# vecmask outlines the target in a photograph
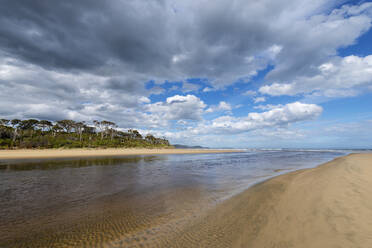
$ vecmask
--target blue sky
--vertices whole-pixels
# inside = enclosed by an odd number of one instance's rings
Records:
[[[372,148],[372,1],[291,0],[233,1],[150,1],[137,0],[133,1],[79,1],[67,5],[57,1],[33,3],[25,1],[5,1],[0,12],[0,97],[0,117],[5,118],[35,118],[52,120],[69,119],[89,121],[106,119],[116,122],[121,129],[136,128],[142,132],[166,137],[173,143],[214,147],[260,147],[267,148],[290,147],[317,148]]]

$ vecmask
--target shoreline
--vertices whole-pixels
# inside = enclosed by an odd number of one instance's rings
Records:
[[[65,158],[83,158],[96,157],[119,156],[142,155],[160,155],[183,154],[197,154],[220,153],[226,153],[243,152],[243,150],[235,149],[188,149],[158,148],[148,149],[150,148],[110,148],[104,149],[86,148],[78,149],[39,149],[41,150],[33,149],[5,150],[0,150],[0,160],[10,160],[33,159],[42,159]]]
[[[312,168],[299,170],[280,175],[254,185],[243,192],[224,201],[202,218],[186,228],[183,232],[176,235],[171,244],[178,247],[312,247],[372,247],[372,236],[370,230],[372,223],[372,154],[350,154]],[[193,243],[187,243],[191,236]]]

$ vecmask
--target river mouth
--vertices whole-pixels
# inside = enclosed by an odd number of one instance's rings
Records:
[[[245,189],[250,185],[266,178],[297,169],[314,166],[342,155],[340,152],[275,152],[274,151],[222,154],[164,155],[73,159],[6,161],[0,161],[0,247],[158,247],[167,246],[174,235],[181,232],[183,228],[202,216],[210,209],[223,200]]]

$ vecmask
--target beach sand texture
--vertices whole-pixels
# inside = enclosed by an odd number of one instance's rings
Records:
[[[40,159],[47,158],[64,158],[87,157],[116,156],[139,155],[145,155],[168,154],[191,154],[214,153],[239,152],[242,150],[232,149],[170,149],[166,148],[162,149],[156,148],[152,149],[140,148],[109,148],[107,149],[37,149],[33,150],[29,149],[7,150],[0,150],[0,159],[31,159],[36,158]]]
[[[320,247],[363,247],[368,248],[372,247],[372,154],[352,154],[347,156],[339,158],[315,168],[298,171],[276,177],[263,183],[256,185],[218,206],[199,222],[191,226],[173,240],[169,247],[250,247],[255,248]]]

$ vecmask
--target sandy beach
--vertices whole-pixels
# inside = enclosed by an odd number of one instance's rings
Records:
[[[110,148],[108,149],[48,149],[32,150],[28,149],[12,150],[0,150],[0,159],[27,159],[62,158],[90,157],[118,156],[135,155],[145,155],[168,154],[192,154],[215,153],[221,153],[240,152],[240,150],[234,149],[158,149],[160,148],[154,149],[136,148],[130,149]]]
[[[310,248],[329,247],[348,248],[353,247],[372,248],[372,154],[353,154],[338,158],[314,168],[300,170],[281,175],[255,185],[241,193],[219,203],[208,209],[204,209],[205,204],[201,200],[201,188],[180,188],[157,192],[156,190],[135,195],[130,201],[109,195],[99,199],[98,203],[85,207],[75,206],[73,212],[50,211],[56,224],[51,223],[49,215],[27,219],[28,227],[21,222],[13,223],[11,229],[4,225],[3,230],[8,230],[0,242],[5,247],[95,247],[98,243],[103,247],[217,247],[288,248],[293,247]],[[97,215],[96,209],[100,209],[100,214]]]
[[[255,248],[290,247],[346,247],[372,247],[372,154],[354,154],[339,158],[315,168],[298,171],[276,177],[253,187],[218,206],[195,224],[191,225],[174,239],[169,247],[251,247]]]

